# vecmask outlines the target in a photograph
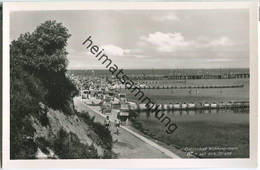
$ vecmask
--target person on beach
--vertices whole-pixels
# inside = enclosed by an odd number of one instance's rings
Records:
[[[104,114],[104,110],[105,110],[104,106],[101,106],[101,113]]]
[[[120,117],[120,111],[118,111],[117,115],[117,119],[121,118]]]
[[[119,135],[119,129],[121,122],[117,117],[115,120],[116,134]]]
[[[104,121],[106,129],[110,130],[109,129],[110,125],[110,121],[109,116],[106,116],[105,123]]]

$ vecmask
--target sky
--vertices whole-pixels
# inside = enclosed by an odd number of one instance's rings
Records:
[[[244,9],[225,10],[219,9],[217,10],[99,10],[77,11],[32,11],[12,12],[10,18],[10,41],[18,38],[21,33],[31,32],[39,25],[47,20],[55,20],[62,23],[67,27],[71,35],[67,47],[69,64],[67,69],[105,69],[104,65],[94,57],[82,43],[90,36],[94,46],[98,45],[111,60],[121,68],[128,69],[173,69],[196,68],[249,68],[249,17],[248,10]]]

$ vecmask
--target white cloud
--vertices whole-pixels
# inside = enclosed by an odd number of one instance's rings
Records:
[[[148,56],[139,54],[134,55],[135,58],[148,58]]]
[[[221,47],[223,48],[228,47],[236,45],[235,44],[231,39],[225,36],[222,36],[218,38],[213,39],[208,37],[203,37],[201,36],[194,40],[185,40],[184,36],[180,33],[179,32],[171,33],[155,32],[149,34],[145,36],[140,37],[141,41],[137,44],[144,46],[144,45],[149,47],[150,46],[160,52],[172,52],[190,50],[201,49],[199,50],[208,49],[219,48]]]
[[[223,36],[217,39],[215,39],[207,44],[210,46],[231,46],[235,44],[228,38],[229,37]]]
[[[115,56],[124,57],[122,56],[127,57],[142,58],[146,58],[149,56],[143,55],[143,54],[141,49],[124,49],[120,47],[110,44],[109,45],[105,45],[101,46],[104,50],[104,52],[105,54],[110,56],[111,57]]]
[[[147,36],[142,36],[141,39],[143,41],[153,45],[156,46],[157,50],[163,52],[170,52],[177,51],[179,47],[180,48],[189,46],[193,44],[193,42],[189,41],[185,41],[183,35],[180,33],[170,33],[154,32],[156,33],[152,33]]]
[[[163,21],[161,22],[166,21],[180,21],[180,18],[174,14],[170,14],[162,16],[157,16],[153,18],[154,20],[159,21]]]
[[[112,44],[107,44],[109,45],[103,45],[102,48],[104,49],[104,53],[111,56],[124,56],[130,52],[130,50],[128,49],[124,49],[120,47],[116,46]]]

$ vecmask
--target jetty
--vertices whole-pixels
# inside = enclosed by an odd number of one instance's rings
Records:
[[[130,75],[129,77],[133,80],[187,80],[204,79],[246,79],[250,78],[250,74],[249,72],[247,73],[235,73],[217,74],[183,74],[181,73],[173,75],[156,75],[158,76],[152,75]]]
[[[150,86],[147,85],[143,86],[139,86],[140,89],[202,89],[217,88],[242,88],[245,86],[243,85],[198,85],[182,86],[168,86],[164,85],[160,86],[161,85],[157,86]]]
[[[183,103],[165,104],[158,104],[158,106],[157,110],[164,111],[171,111],[190,110],[202,110],[221,109],[248,109],[250,104],[249,101],[231,101],[227,102],[222,102],[216,103],[218,102],[207,103],[209,102],[201,103]],[[146,106],[146,104],[137,104],[132,102],[128,104],[128,111],[147,111],[151,110]]]

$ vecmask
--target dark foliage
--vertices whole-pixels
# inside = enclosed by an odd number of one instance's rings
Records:
[[[99,158],[96,150],[93,145],[89,146],[81,143],[75,134],[60,130],[54,141],[47,141],[43,138],[38,138],[34,141],[34,136],[35,130],[30,122],[32,117],[37,118],[43,126],[47,126],[49,123],[45,108],[41,107],[40,103],[52,108],[61,110],[65,113],[70,114],[74,113],[71,103],[72,97],[76,95],[78,92],[74,85],[66,76],[66,69],[68,61],[66,57],[67,53],[65,49],[69,37],[68,30],[61,24],[54,21],[47,21],[36,28],[35,32],[22,34],[17,40],[12,41],[10,53],[11,54],[10,63],[10,87],[11,123],[11,140],[11,159],[34,159],[38,147],[46,154],[50,153],[46,147],[53,149],[55,153],[61,159]],[[91,119],[85,117],[85,119],[90,125],[98,136],[98,140],[106,149],[103,158],[111,158],[112,138],[109,131],[102,125],[98,123],[94,123]]]
[[[71,133],[67,133],[65,130],[61,129],[58,133],[57,139],[54,142],[53,149],[54,147],[54,151],[60,159],[85,159],[90,158],[94,159],[99,158],[97,151],[93,145],[89,146],[86,144],[82,144],[75,134]]]
[[[98,122],[94,122],[93,118],[95,117],[93,117],[91,118],[88,113],[83,112],[85,113],[80,113],[79,116],[88,124],[99,137],[101,139],[103,147],[109,150],[113,149],[112,148],[112,135],[111,135],[109,130],[105,128],[105,126]]]
[[[25,158],[32,158],[37,149],[35,142],[32,139],[34,134],[34,130],[30,122],[30,117],[33,116],[39,119],[43,126],[48,125],[48,119],[46,114],[38,104],[41,102],[55,109],[65,110],[68,114],[70,112],[68,104],[68,100],[72,100],[70,98],[78,92],[75,87],[65,75],[68,61],[66,57],[67,53],[65,49],[67,41],[70,36],[66,27],[55,21],[46,21],[46,22],[37,27],[34,32],[30,33],[21,34],[17,40],[12,41],[10,48],[10,89],[11,131],[11,159]]]
[[[47,155],[50,154],[49,150],[46,148],[51,146],[50,142],[49,142],[42,137],[38,137],[36,140],[36,143],[37,145],[43,153]]]

